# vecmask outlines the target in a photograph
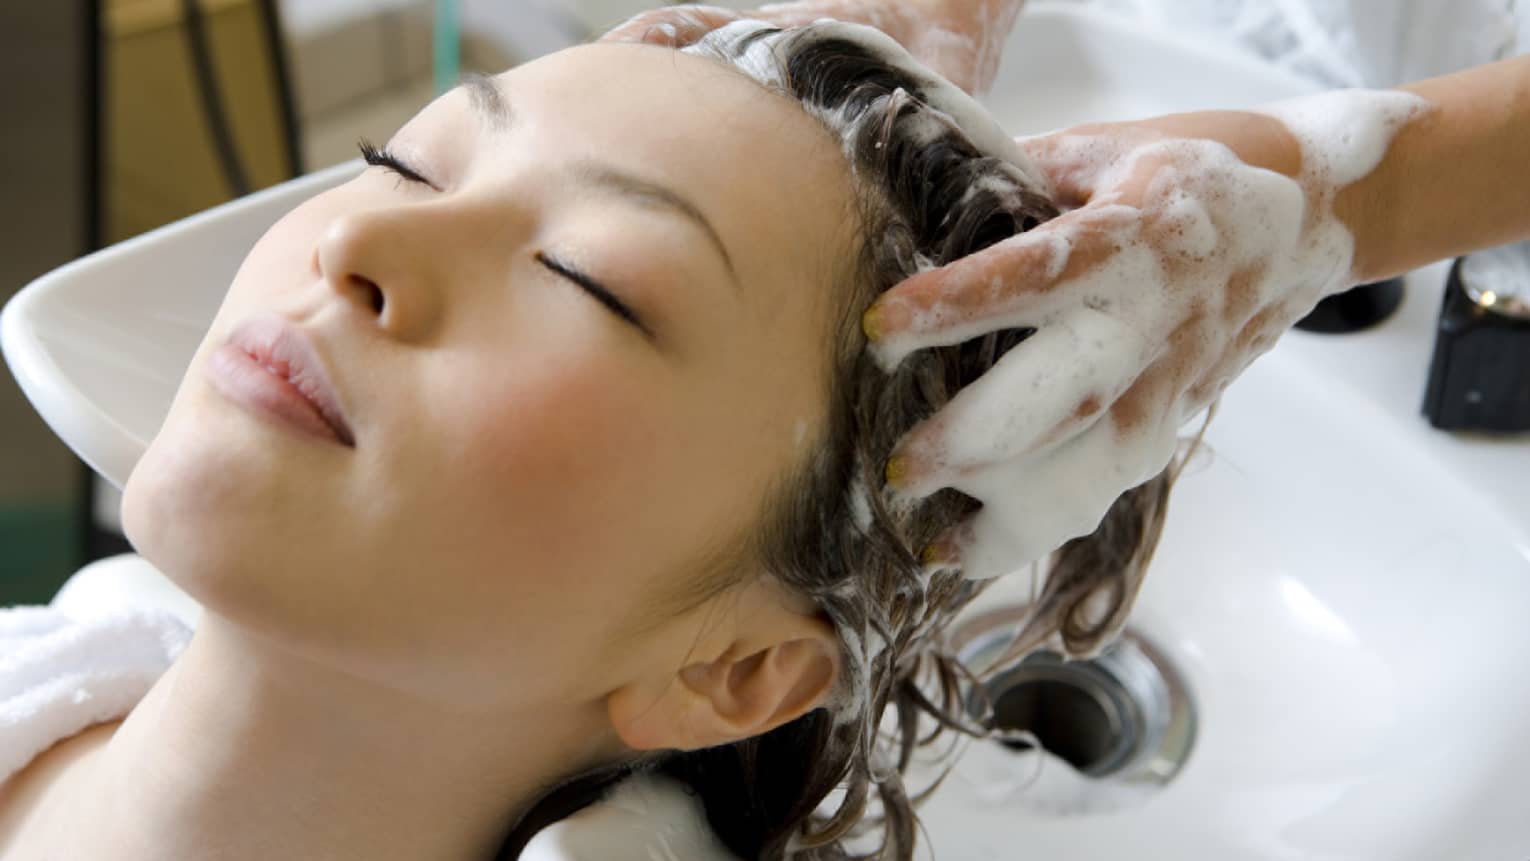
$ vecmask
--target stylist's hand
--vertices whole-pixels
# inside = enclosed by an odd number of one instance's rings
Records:
[[[1043,557],[1065,541],[1092,532],[1113,500],[1169,465],[1182,424],[1212,402],[1229,382],[1324,296],[1353,285],[1347,229],[1331,212],[1338,185],[1321,158],[1346,153],[1306,152],[1285,123],[1261,112],[1202,112],[1131,123],[1086,126],[1021,141],[1052,185],[1063,216],[944,268],[916,275],[882,296],[863,319],[876,357],[889,368],[915,349],[960,342],[997,329],[1034,327],[1037,331],[937,414],[904,437],[887,468],[890,483],[913,497],[954,486],[985,503],[973,521],[951,538],[944,554],[957,554],[968,577],[995,577]]]
[[[770,4],[749,12],[738,12],[713,6],[673,6],[638,14],[603,37],[607,41],[638,41],[680,47],[693,43],[712,30],[745,17],[763,20],[783,27],[802,26],[824,17],[874,26],[891,36],[919,60],[969,92],[982,92],[991,84],[999,64],[1001,50],[1024,0],[802,0],[795,2]]]

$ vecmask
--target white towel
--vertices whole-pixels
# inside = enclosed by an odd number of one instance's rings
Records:
[[[78,619],[52,606],[22,606],[0,609],[0,783],[57,742],[98,723],[119,719],[131,711],[190,640],[191,628],[169,611],[138,606]]]
[[[187,645],[202,609],[141,557],[130,553],[95,561],[73,574],[48,605],[0,608],[0,781],[6,780],[45,749],[95,724],[125,718]]]

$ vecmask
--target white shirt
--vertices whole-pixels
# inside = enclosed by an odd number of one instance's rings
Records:
[[[1229,44],[1329,87],[1393,87],[1502,59],[1530,49],[1530,0],[1077,0],[1157,28],[1199,35],[1218,43]]]

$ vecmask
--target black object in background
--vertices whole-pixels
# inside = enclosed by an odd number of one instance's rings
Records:
[[[1367,329],[1387,319],[1401,304],[1404,290],[1403,279],[1399,277],[1383,281],[1360,285],[1321,300],[1310,313],[1295,324],[1295,328],[1310,332],[1325,334],[1343,334]]]
[[[53,0],[30,3],[0,1],[0,203],[0,305],[30,281],[100,246],[98,34],[100,12],[96,0]],[[63,580],[82,564],[77,474],[83,467],[37,415],[4,366],[0,362],[0,605],[47,603]]]
[[[1462,270],[1473,255],[1457,259],[1451,267],[1437,327],[1437,336],[1422,410],[1434,427],[1443,429],[1512,432],[1530,430],[1530,313],[1507,310],[1502,286],[1498,293],[1472,288]],[[1530,261],[1519,273],[1518,296],[1530,296]],[[1479,253],[1503,254],[1508,248]],[[1530,255],[1530,244],[1523,245],[1525,255]],[[1506,285],[1512,292],[1517,285]]]

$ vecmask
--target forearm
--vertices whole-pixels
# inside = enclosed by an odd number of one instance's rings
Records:
[[[1352,281],[1361,284],[1400,274],[1424,264],[1530,236],[1530,56],[1522,56],[1402,87],[1432,102],[1432,109],[1413,120],[1398,133],[1377,170],[1338,193],[1334,210],[1356,236]]]

